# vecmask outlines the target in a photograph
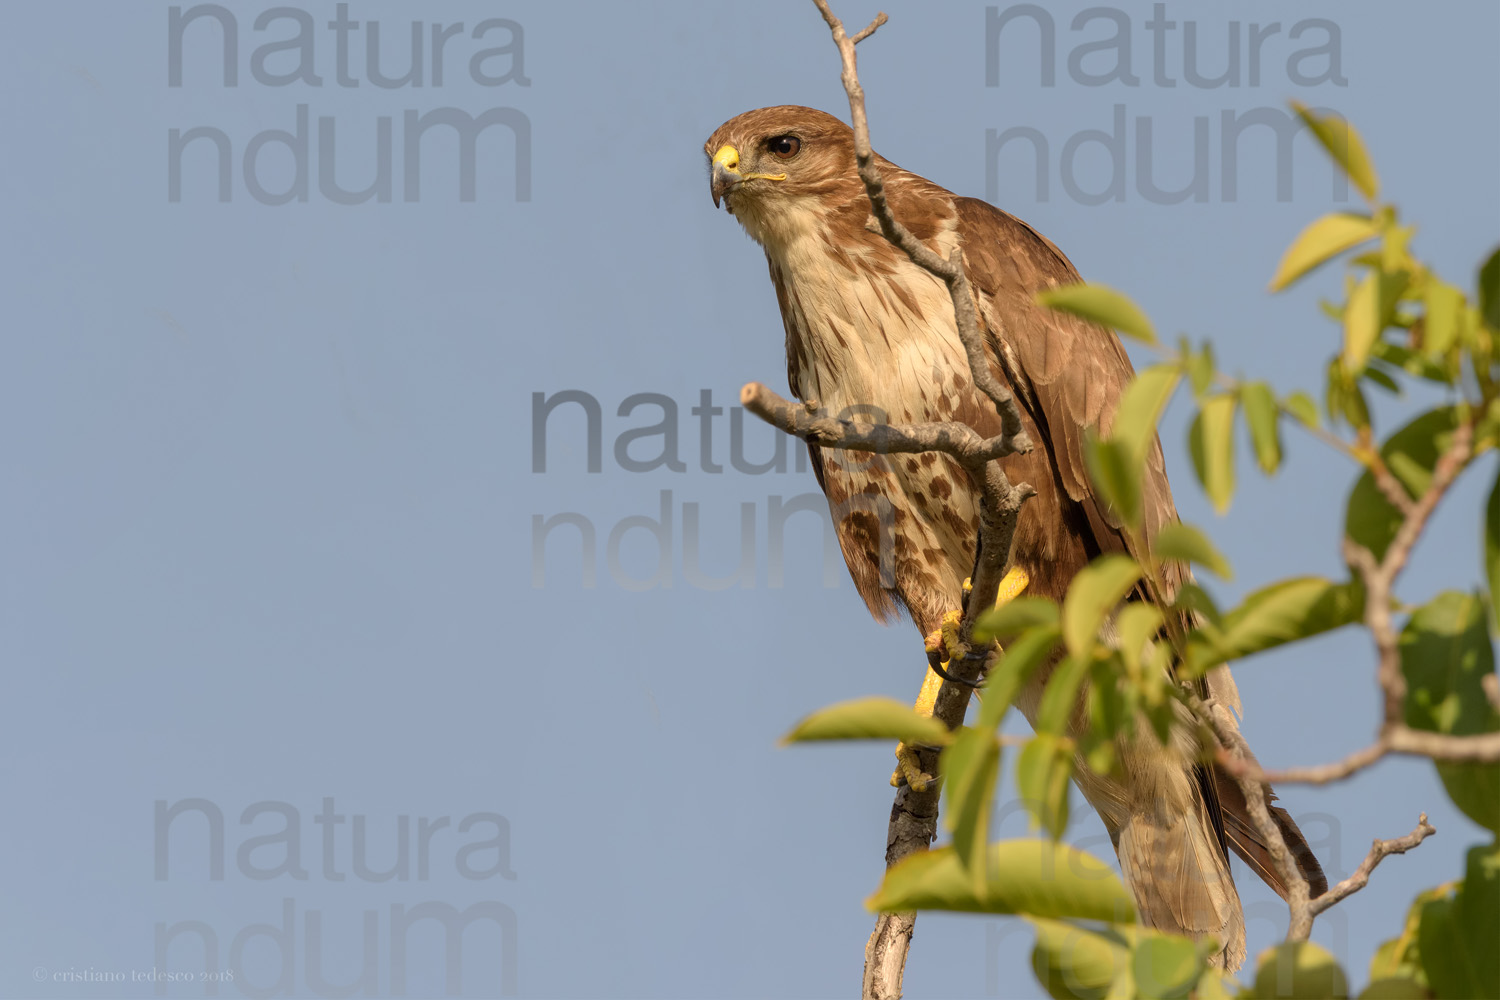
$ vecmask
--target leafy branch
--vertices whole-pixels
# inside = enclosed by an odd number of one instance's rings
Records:
[[[888,700],[865,698],[814,714],[789,739],[902,738],[919,749],[923,776],[939,776],[949,844],[928,850],[938,828],[938,781],[899,787],[888,828],[887,874],[868,904],[882,914],[866,949],[865,997],[899,997],[916,909],[1024,914],[1038,929],[1034,965],[1053,995],[1226,996],[1235,985],[1208,964],[1215,946],[1139,928],[1130,891],[1096,858],[1057,842],[1068,824],[1070,780],[1079,767],[1108,775],[1124,741],[1153,738],[1165,744],[1184,715],[1198,724],[1205,753],[1235,778],[1289,896],[1288,942],[1262,956],[1249,996],[1283,995],[1288,976],[1297,996],[1347,996],[1345,975],[1330,955],[1306,940],[1315,917],[1364,887],[1383,858],[1413,849],[1435,832],[1424,814],[1411,835],[1377,842],[1353,874],[1313,900],[1266,805],[1268,781],[1322,783],[1350,776],[1395,753],[1429,757],[1454,804],[1497,835],[1496,846],[1474,848],[1465,879],[1419,896],[1402,936],[1383,947],[1370,973],[1392,995],[1500,995],[1500,963],[1482,928],[1500,926],[1500,712],[1490,621],[1500,619],[1500,478],[1492,489],[1482,524],[1487,596],[1446,592],[1411,610],[1396,603],[1395,583],[1454,483],[1500,441],[1500,251],[1483,264],[1473,300],[1410,253],[1415,229],[1379,198],[1379,181],[1357,132],[1341,120],[1295,106],[1298,114],[1369,204],[1369,211],[1332,213],[1309,224],[1286,251],[1270,286],[1280,291],[1341,255],[1353,253],[1343,301],[1323,308],[1341,327],[1340,346],[1325,368],[1323,410],[1305,393],[1278,394],[1269,384],[1220,373],[1210,345],[1163,347],[1144,313],[1123,295],[1098,285],[1072,285],[1044,293],[1042,303],[1115,329],[1147,345],[1164,360],[1141,371],[1084,451],[1093,488],[1139,544],[1142,539],[1142,475],[1162,413],[1185,383],[1196,405],[1188,441],[1196,477],[1217,510],[1227,509],[1234,492],[1236,427],[1243,420],[1260,470],[1271,476],[1282,463],[1281,425],[1288,420],[1362,469],[1348,497],[1342,550],[1351,575],[1344,581],[1295,576],[1263,586],[1226,611],[1191,579],[1172,592],[1163,584],[1169,564],[1186,564],[1228,578],[1229,564],[1203,532],[1185,523],[1166,526],[1141,558],[1104,554],[1076,576],[1062,602],[1028,596],[993,607],[1019,510],[1031,489],[1007,482],[994,459],[1029,448],[1015,402],[989,371],[960,252],[944,259],[923,245],[892,215],[871,143],[854,48],[887,21],[884,13],[851,37],[824,0],[815,0],[839,52],[853,122],[858,172],[883,236],[947,285],[972,375],[1002,416],[1002,434],[988,440],[964,425],[885,426],[838,419],[752,383],[742,390],[743,405],[780,429],[827,447],[892,453],[937,450],[958,459],[982,488],[980,562],[932,720]],[[1199,687],[1221,665],[1355,624],[1371,632],[1382,704],[1375,743],[1331,764],[1266,772],[1251,756],[1224,701]],[[1441,386],[1451,399],[1378,440],[1366,396],[1368,387],[1397,392],[1412,378]],[[1019,794],[1045,839],[988,841],[1003,747],[1020,743],[1015,770]],[[1032,738],[1001,737],[997,730],[1029,679],[1051,664]],[[982,676],[982,701],[973,725],[962,726],[971,691]],[[1127,600],[1142,589],[1152,601]]]

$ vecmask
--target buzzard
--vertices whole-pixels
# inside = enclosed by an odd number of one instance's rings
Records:
[[[961,420],[988,437],[1000,433],[999,416],[971,379],[946,286],[882,237],[857,174],[852,130],[832,115],[798,105],[745,112],[720,126],[706,142],[714,204],[722,202],[764,251],[785,327],[788,379],[793,394],[830,412],[898,423]],[[1103,327],[1038,306],[1036,292],[1081,280],[1064,253],[1026,223],[980,200],[960,197],[877,156],[892,211],[926,246],[944,257],[962,248],[993,374],[1014,393],[1035,450],[1000,460],[1010,481],[1031,483],[1037,494],[1024,506],[1013,541],[1012,566],[1026,572],[1032,591],[1060,601],[1074,575],[1100,553],[1134,551],[1117,515],[1094,494],[1085,469],[1083,443],[1090,430],[1107,433],[1133,367],[1115,335]],[[1237,969],[1245,954],[1244,917],[1227,859],[1231,849],[1284,898],[1287,892],[1250,820],[1239,785],[1215,765],[1203,762],[1190,726],[1183,724],[1165,748],[1148,734],[1118,748],[1120,765],[1107,777],[1078,766],[1076,782],[1107,828],[1146,926],[1221,941],[1220,963]],[[823,450],[810,443],[812,466],[832,508],[844,559],[857,589],[877,620],[907,612],[924,635],[938,628],[945,613],[958,607],[975,556],[979,490],[959,463],[942,454],[884,455]],[[1176,516],[1159,442],[1152,442],[1144,476],[1144,535],[1147,545]],[[1327,887],[1318,863],[1288,813],[1271,809],[1315,895]],[[1208,679],[1208,692],[1238,709],[1238,697],[1226,667]],[[1044,670],[1016,702],[1033,723],[1045,678]],[[1185,569],[1176,568],[1168,586],[1180,586]]]

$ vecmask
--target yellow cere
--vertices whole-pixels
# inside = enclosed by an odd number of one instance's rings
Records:
[[[739,154],[736,148],[729,144],[725,144],[713,155],[713,163],[730,172],[736,172],[739,164]],[[783,173],[776,174],[762,173],[747,173],[739,176],[741,180],[764,179],[775,181],[785,180],[787,175]]]
[[[733,145],[725,144],[713,155],[713,163],[721,166],[728,170],[734,170],[739,164],[739,154]]]

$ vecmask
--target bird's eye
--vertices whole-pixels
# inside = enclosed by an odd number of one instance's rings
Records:
[[[797,137],[790,135],[782,135],[770,138],[767,142],[767,148],[775,156],[782,159],[789,159],[797,155],[800,150],[800,141]]]

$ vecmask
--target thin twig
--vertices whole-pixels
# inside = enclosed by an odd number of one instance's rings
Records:
[[[1228,711],[1219,706],[1189,697],[1189,706],[1199,718],[1207,722],[1221,743],[1219,761],[1235,778],[1244,795],[1253,824],[1264,842],[1279,876],[1288,890],[1289,925],[1287,941],[1307,940],[1317,916],[1367,885],[1374,868],[1388,855],[1411,850],[1437,831],[1429,824],[1426,813],[1420,815],[1418,826],[1408,836],[1387,840],[1375,840],[1370,852],[1353,874],[1316,898],[1309,898],[1309,887],[1290,854],[1280,829],[1269,813],[1263,789],[1269,781],[1284,782],[1292,772],[1264,772],[1254,765],[1246,743],[1235,727],[1220,719],[1217,713]],[[1351,757],[1350,772],[1368,764],[1356,765]],[[1388,752],[1383,750],[1374,754],[1369,763]],[[1309,774],[1317,769],[1305,769]]]
[[[1365,622],[1375,639],[1378,655],[1378,679],[1384,698],[1383,725],[1388,728],[1402,724],[1406,693],[1406,682],[1400,666],[1399,636],[1392,622],[1391,611],[1394,584],[1434,511],[1472,455],[1473,424],[1465,422],[1457,427],[1450,445],[1435,465],[1431,482],[1421,497],[1406,509],[1403,519],[1382,558],[1377,562],[1372,553],[1347,538],[1344,543],[1346,560],[1362,576],[1366,591]]]
[[[1429,824],[1426,813],[1421,813],[1417,827],[1411,833],[1403,837],[1386,840],[1376,839],[1365,859],[1351,876],[1343,880],[1309,904],[1310,918],[1316,916],[1366,886],[1373,871],[1385,857],[1395,854],[1401,854],[1418,847],[1427,837],[1436,833],[1435,828]]]
[[[1292,418],[1303,431],[1363,465],[1369,466],[1368,452],[1320,426],[1306,423],[1301,417],[1286,406],[1281,400],[1277,400],[1277,408],[1279,412]],[[1246,381],[1215,370],[1212,381],[1225,391],[1237,393],[1246,385]],[[1176,349],[1161,343],[1142,345],[1148,350],[1169,361],[1185,362],[1185,355]]]
[[[1011,392],[998,382],[990,368],[978,322],[972,291],[957,248],[947,260],[918,240],[891,212],[878,164],[870,142],[863,89],[858,79],[855,44],[871,35],[887,19],[883,13],[851,39],[840,21],[832,12],[826,0],[813,0],[831,31],[841,58],[841,79],[849,100],[858,174],[864,186],[874,215],[885,238],[908,255],[911,261],[945,282],[952,298],[958,331],[976,385],[994,403],[1002,419],[1002,433],[1013,440],[1019,452],[1030,451],[1032,444],[1022,428],[1019,409]]]
[[[879,12],[869,25],[852,37],[851,42],[857,44],[874,33],[880,27],[887,23],[888,19],[887,15],[883,12]]]

